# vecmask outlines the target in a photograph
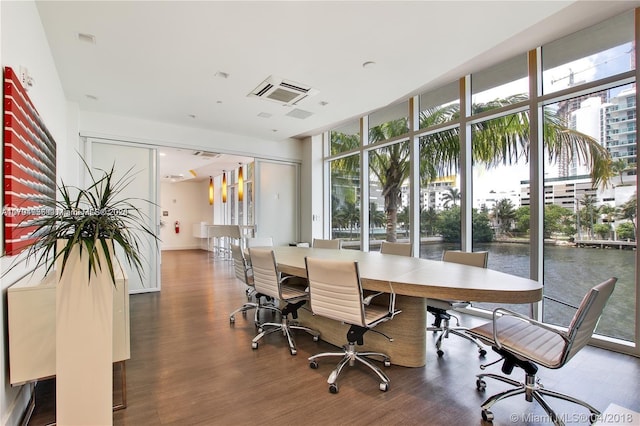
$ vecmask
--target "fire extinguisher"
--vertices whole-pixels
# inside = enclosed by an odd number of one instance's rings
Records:
[[[180,230],[180,223],[179,221],[175,221],[174,228],[176,234],[179,234]]]

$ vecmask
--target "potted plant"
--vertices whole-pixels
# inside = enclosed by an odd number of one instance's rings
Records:
[[[45,203],[40,217],[27,216],[20,225],[32,227],[35,240],[27,249],[25,261],[35,260],[35,270],[43,266],[47,273],[54,271],[56,275],[56,399],[58,424],[112,424],[112,397],[113,291],[122,272],[119,260],[128,263],[142,278],[145,262],[141,255],[142,237],[150,236],[157,244],[157,236],[146,223],[146,215],[134,204],[149,201],[122,197],[120,192],[136,177],[130,169],[119,178],[115,177],[115,165],[109,170],[101,170],[102,176],[96,176],[82,159],[91,182],[86,189],[58,184],[59,200]],[[117,247],[122,259],[117,259],[115,254]]]

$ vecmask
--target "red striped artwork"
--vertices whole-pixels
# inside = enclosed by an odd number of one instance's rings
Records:
[[[30,221],[45,214],[53,206],[56,190],[56,144],[12,68],[5,66],[3,80],[3,119],[4,127],[3,166],[4,170],[3,193],[4,202],[3,211],[5,254],[16,255],[34,241],[33,227],[29,226]]]

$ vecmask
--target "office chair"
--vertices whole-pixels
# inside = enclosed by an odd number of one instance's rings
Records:
[[[341,249],[342,247],[342,240],[338,239],[317,239],[313,239],[312,247],[315,248],[337,249]]]
[[[494,417],[490,409],[496,402],[515,395],[524,394],[527,401],[532,402],[534,398],[544,409],[556,425],[564,425],[562,420],[549,405],[543,396],[548,396],[572,402],[583,406],[590,411],[590,419],[593,424],[601,413],[589,404],[568,395],[543,388],[536,378],[538,365],[553,369],[561,368],[579,351],[587,344],[593,333],[607,301],[614,289],[617,278],[611,278],[590,289],[583,299],[566,331],[562,331],[503,308],[494,309],[492,322],[469,330],[469,333],[491,345],[503,358],[502,372],[510,375],[515,365],[525,370],[525,382],[521,383],[503,376],[492,374],[478,374],[476,383],[477,389],[483,393],[486,388],[485,376],[517,387],[489,397],[481,406],[484,421],[492,421]],[[480,367],[483,369],[496,362]]]
[[[275,255],[272,249],[260,248],[249,248],[254,276],[254,284],[257,292],[280,300],[286,303],[285,307],[281,309],[281,323],[268,322],[260,324],[259,333],[252,339],[252,348],[257,349],[260,341],[265,335],[280,331],[287,338],[291,355],[296,355],[297,351],[294,339],[291,330],[302,330],[312,335],[314,341],[318,341],[320,333],[307,327],[289,322],[289,314],[294,320],[298,317],[297,310],[309,300],[309,295],[303,287],[287,285],[285,281],[291,278],[298,278],[293,276],[283,276],[277,269]]]
[[[412,256],[412,245],[409,243],[397,243],[382,241],[380,249],[380,253],[385,254],[390,254],[404,256]]]
[[[388,391],[390,379],[380,368],[373,363],[372,357],[380,358],[386,367],[390,366],[390,359],[387,354],[375,352],[358,352],[354,349],[356,344],[363,345],[363,335],[370,330],[375,331],[393,342],[391,338],[380,332],[372,329],[377,325],[394,317],[399,311],[395,311],[395,294],[389,294],[389,307],[368,304],[372,298],[382,292],[364,299],[359,273],[358,263],[353,261],[330,260],[308,257],[305,260],[307,272],[312,311],[314,315],[320,315],[334,320],[343,322],[350,325],[347,335],[347,345],[343,346],[343,351],[322,353],[309,357],[310,367],[314,369],[318,368],[317,359],[330,356],[342,357],[342,359],[331,373],[327,381],[330,393],[338,393],[337,378],[346,365],[354,366],[356,361],[360,362],[372,370],[381,381],[378,388],[382,391]]]
[[[471,341],[477,345],[480,357],[485,356],[487,352],[481,342],[477,339],[465,333],[468,328],[459,326],[459,318],[447,311],[456,308],[461,308],[469,306],[470,302],[464,301],[460,301],[433,299],[427,299],[427,311],[433,314],[435,319],[432,327],[427,327],[427,331],[440,332],[436,340],[437,355],[441,358],[445,353],[441,348],[443,339],[449,337],[449,334],[453,334]],[[486,268],[488,257],[488,251],[470,252],[465,252],[454,250],[444,250],[442,261]],[[456,321],[456,326],[450,326],[450,320],[453,316]]]
[[[253,278],[253,272],[251,267],[245,257],[243,251],[239,245],[231,244],[230,247],[234,264],[234,269],[236,277],[242,281],[247,285],[246,291],[248,302],[244,303],[241,307],[233,311],[229,317],[231,324],[235,323],[235,314],[241,312],[243,316],[246,316],[246,312],[252,309],[255,309],[254,321],[257,327],[260,321],[258,321],[259,309],[267,309],[276,312],[281,312],[278,308],[272,304],[273,299],[258,293],[255,289]],[[262,303],[262,298],[267,298],[266,303]],[[255,302],[250,301],[255,297]]]

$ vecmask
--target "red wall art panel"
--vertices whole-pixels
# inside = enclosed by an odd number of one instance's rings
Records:
[[[52,208],[55,201],[56,185],[56,144],[33,105],[15,72],[10,67],[5,67],[3,83],[4,134],[3,159],[4,174],[3,189],[4,204],[3,209],[5,251],[7,255],[16,255],[37,238],[33,233],[34,227],[28,225],[35,218],[46,214],[48,208]]]

